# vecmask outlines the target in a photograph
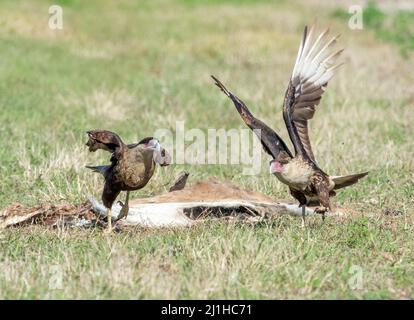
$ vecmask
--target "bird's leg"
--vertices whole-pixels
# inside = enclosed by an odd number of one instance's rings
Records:
[[[327,211],[328,213],[329,209],[329,208],[324,206],[320,206],[315,209],[315,211],[316,213],[321,214],[322,218],[323,222],[324,221],[326,216],[325,215]]]
[[[109,234],[112,233],[112,209],[110,208],[108,208],[107,213],[107,227],[105,231],[105,233]]]
[[[305,226],[305,220],[306,210],[306,206],[304,205],[302,205],[302,211],[301,220],[302,224],[301,225],[303,229]]]
[[[326,179],[321,179],[323,180],[318,180],[314,185],[317,194],[319,199],[320,205],[320,206],[315,209],[315,212],[321,214],[322,216],[322,220],[324,221],[326,213],[331,210],[330,199],[330,194]]]
[[[126,218],[128,214],[129,210],[129,191],[126,191],[126,198],[125,203],[120,202],[122,201],[117,202],[122,206],[122,208],[118,217],[118,220],[124,218],[124,217]]]
[[[290,188],[289,187],[290,192],[293,197],[299,201],[299,208],[302,208],[302,216],[301,214],[302,227],[305,227],[305,220],[306,208],[307,200],[305,195],[303,192]]]

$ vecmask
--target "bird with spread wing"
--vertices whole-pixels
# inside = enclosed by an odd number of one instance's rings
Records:
[[[212,76],[216,84],[233,102],[240,115],[248,127],[253,130],[260,139],[264,150],[273,158],[270,162],[270,173],[274,174],[280,181],[289,187],[291,195],[299,201],[299,205],[302,209],[302,226],[305,222],[306,206],[316,202],[320,206],[316,207],[316,212],[321,213],[324,218],[326,212],[331,211],[330,197],[335,195],[335,190],[355,184],[358,180],[369,173],[366,172],[344,176],[331,176],[324,172],[317,164],[311,145],[308,132],[308,121],[313,118],[314,114],[328,83],[335,71],[341,65],[336,62],[344,49],[336,50],[335,47],[338,37],[329,37],[329,29],[319,34],[315,34],[315,27],[305,28],[303,38],[301,42],[291,77],[285,95],[283,106],[283,117],[289,136],[294,148],[294,156],[279,135],[259,119],[255,118],[243,102],[226,88],[216,77]]]
[[[125,203],[119,202],[122,208],[118,217],[118,220],[127,216],[129,208],[128,205],[130,191],[138,190],[146,186],[154,173],[156,164],[163,166],[171,164],[171,157],[167,151],[161,146],[158,140],[152,137],[148,137],[143,139],[138,143],[126,145],[116,133],[104,130],[93,130],[87,132],[89,138],[86,144],[89,148],[89,151],[94,152],[99,149],[105,150],[112,153],[110,161],[112,165],[92,166],[86,166],[90,169],[103,175],[105,180],[102,196],[103,205],[108,209],[108,223],[107,230],[109,233],[112,229],[112,222],[111,209],[113,204],[121,191],[126,191],[126,199]]]

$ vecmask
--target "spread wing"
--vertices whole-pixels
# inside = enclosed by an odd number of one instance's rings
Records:
[[[270,128],[266,124],[260,120],[254,117],[244,103],[238,97],[233,94],[216,78],[213,75],[212,77],[215,81],[215,83],[233,102],[237,110],[242,118],[246,124],[258,137],[261,141],[264,151],[274,158],[276,158],[280,151],[285,151],[289,156],[293,157],[290,151],[282,139]]]
[[[111,152],[112,154],[111,158],[111,162],[114,163],[118,160],[122,153],[124,149],[125,145],[117,134],[113,132],[105,130],[101,130],[92,130],[87,132],[89,138],[86,144],[89,147],[89,151],[94,152],[99,149],[105,150]]]
[[[337,51],[335,48],[338,36],[332,38],[329,34],[329,29],[316,36],[313,26],[309,30],[305,27],[303,38],[298,53],[293,71],[285,96],[283,111],[283,117],[289,133],[290,138],[294,146],[296,154],[301,154],[316,165],[315,159],[310,142],[308,131],[308,121],[312,118],[330,79],[331,79],[335,70],[342,64],[335,64],[343,49]]]
[[[105,150],[113,153],[117,149],[121,148],[125,145],[120,138],[116,133],[109,131],[96,129],[98,130],[93,130],[87,131],[89,141],[85,144],[89,147],[89,151],[93,152],[99,149]]]

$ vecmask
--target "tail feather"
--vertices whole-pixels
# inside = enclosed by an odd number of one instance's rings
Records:
[[[368,175],[368,172],[365,172],[361,173],[343,176],[333,176],[331,177],[334,183],[335,183],[334,190],[340,189],[354,184],[358,182],[358,180]]]
[[[108,165],[102,165],[100,166],[86,166],[86,168],[90,169],[94,172],[101,173],[99,174],[105,175],[106,171],[111,167]]]

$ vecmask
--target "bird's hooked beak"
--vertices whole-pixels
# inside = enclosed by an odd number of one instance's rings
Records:
[[[154,150],[153,157],[154,161],[160,165],[161,166],[166,166],[170,164],[171,164],[171,157],[169,153],[162,147],[157,139],[152,139],[147,143],[147,148],[153,149]]]

